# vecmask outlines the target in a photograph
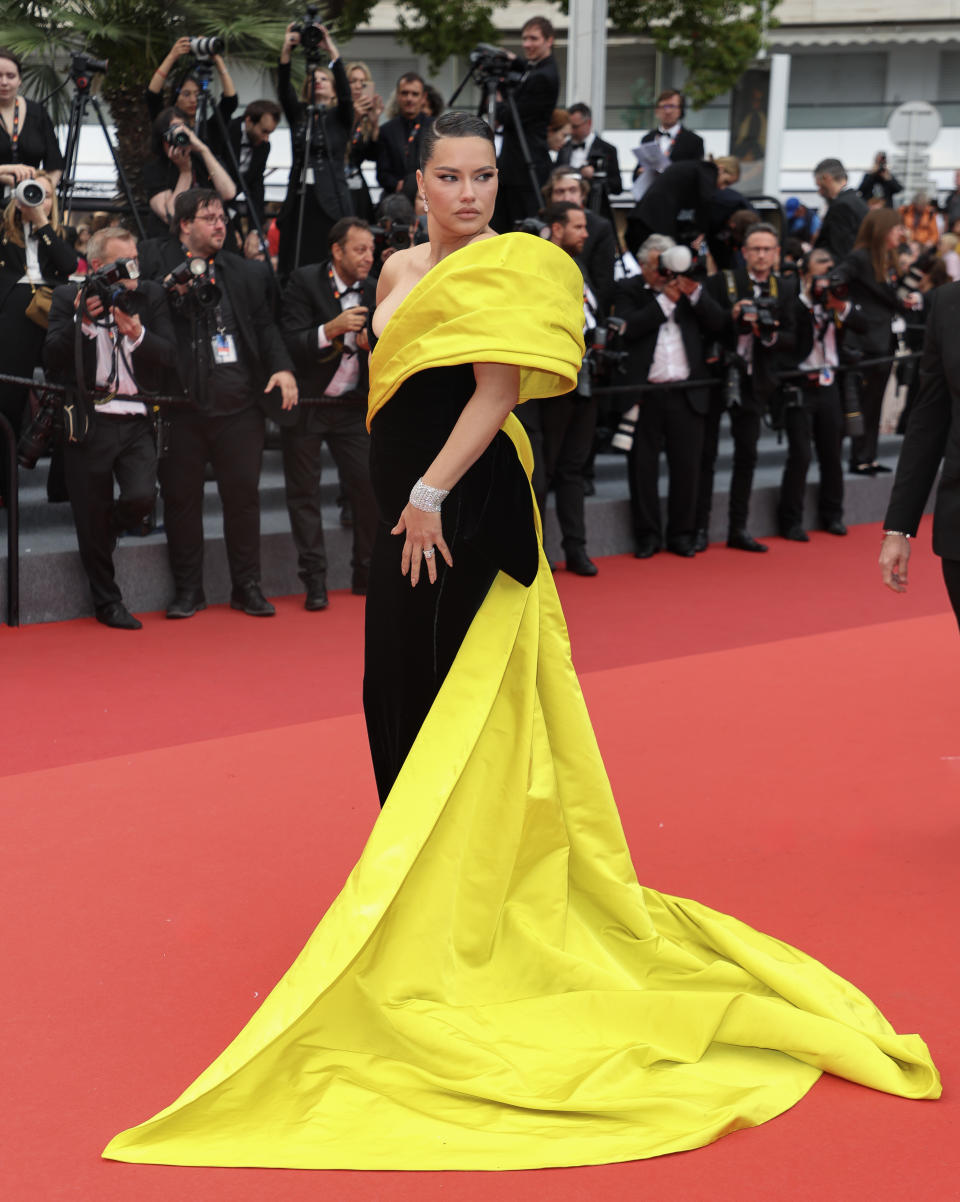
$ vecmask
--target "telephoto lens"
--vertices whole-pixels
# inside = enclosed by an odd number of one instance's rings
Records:
[[[639,417],[639,405],[635,404],[622,415],[615,432],[611,439],[611,448],[628,454],[633,446],[636,424]]]
[[[225,53],[225,43],[223,39],[217,36],[190,37],[190,51],[197,58],[210,58]]]
[[[14,193],[18,206],[22,208],[35,208],[43,204],[46,194],[44,187],[38,181],[31,179],[21,181],[16,187]]]

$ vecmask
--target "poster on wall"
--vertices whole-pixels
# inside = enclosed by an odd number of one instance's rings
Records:
[[[732,89],[730,111],[730,154],[739,158],[741,173],[737,189],[747,195],[763,194],[764,169],[768,139],[768,111],[770,95],[770,71],[768,65],[750,67]]]

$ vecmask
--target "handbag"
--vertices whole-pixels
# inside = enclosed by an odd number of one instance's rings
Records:
[[[49,324],[49,315],[52,303],[53,288],[47,284],[38,286],[32,286],[32,297],[24,312],[26,317],[42,328],[47,329]]]

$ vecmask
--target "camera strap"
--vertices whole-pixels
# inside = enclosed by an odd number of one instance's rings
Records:
[[[26,102],[19,96],[15,97],[12,127],[8,132],[11,144],[11,159],[14,163],[18,162],[18,146],[20,133],[21,117],[21,103],[25,106]],[[6,123],[0,116],[0,121],[6,130]]]

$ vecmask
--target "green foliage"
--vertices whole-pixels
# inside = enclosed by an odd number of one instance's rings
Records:
[[[437,71],[450,56],[466,54],[480,42],[499,42],[499,35],[494,24],[492,15],[495,8],[504,6],[508,0],[458,0],[457,4],[448,0],[400,0],[399,25],[403,39],[415,53],[427,56],[432,70]]]

